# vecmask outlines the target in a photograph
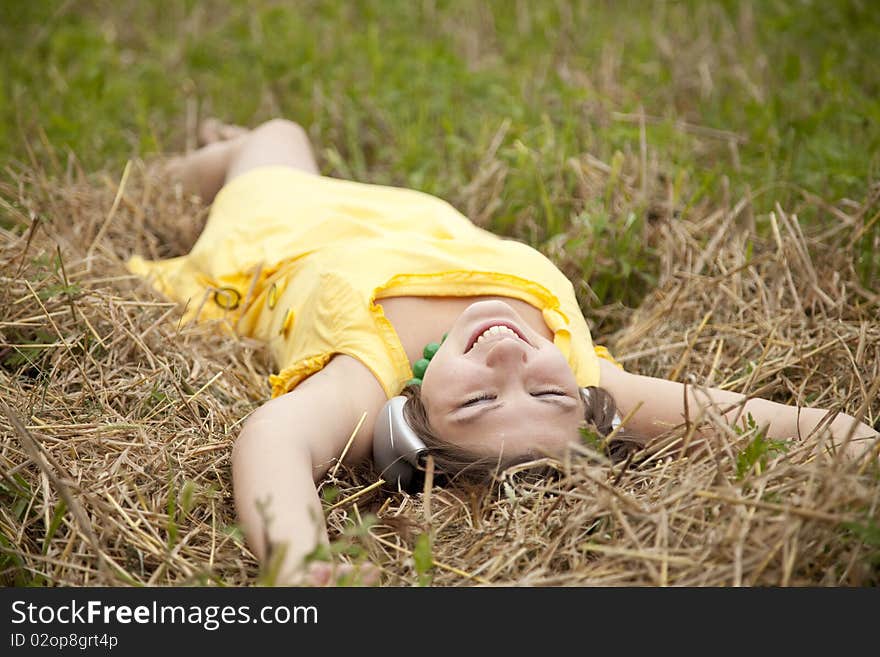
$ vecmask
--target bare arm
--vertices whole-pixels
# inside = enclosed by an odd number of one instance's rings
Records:
[[[381,388],[367,369],[352,358],[337,355],[324,369],[305,380],[292,392],[267,402],[247,419],[233,449],[233,481],[236,507],[248,544],[263,563],[273,551],[283,550],[279,583],[299,581],[303,559],[319,545],[328,543],[323,513],[315,484],[339,458],[364,412],[368,414],[347,452],[345,462],[354,463],[369,456],[374,417],[385,400]]]
[[[829,428],[835,446],[841,448],[852,431],[846,452],[851,457],[861,456],[878,434],[869,426],[844,413],[839,413],[828,423],[828,411],[822,409],[792,406],[757,398],[746,399],[745,395],[713,388],[700,388],[662,379],[627,373],[604,360],[600,360],[601,377],[600,385],[611,393],[618,405],[621,415],[625,416],[639,406],[626,425],[630,430],[649,439],[685,422],[686,410],[689,421],[694,421],[708,411],[723,417],[728,423],[741,422],[750,414],[759,426],[768,425],[767,437],[773,439],[805,438],[821,427]]]

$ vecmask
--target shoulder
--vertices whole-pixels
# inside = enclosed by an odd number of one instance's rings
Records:
[[[616,387],[618,385],[632,379],[634,375],[630,374],[615,362],[601,355],[597,349],[597,359],[599,364],[600,380],[600,387],[612,386]]]

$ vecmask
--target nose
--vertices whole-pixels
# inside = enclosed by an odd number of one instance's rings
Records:
[[[521,340],[512,338],[507,338],[496,341],[489,349],[486,353],[485,362],[488,367],[518,367],[526,364],[529,358],[528,349],[528,345]]]

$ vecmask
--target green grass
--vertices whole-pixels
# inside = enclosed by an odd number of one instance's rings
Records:
[[[464,206],[467,186],[476,176],[497,132],[507,128],[493,158],[507,167],[500,206],[491,213],[491,227],[539,245],[586,211],[621,224],[608,202],[588,205],[575,193],[576,183],[565,160],[587,152],[610,164],[616,153],[640,153],[640,126],[633,116],[645,112],[647,150],[669,181],[674,179],[682,210],[752,190],[757,213],[799,203],[802,188],[832,203],[846,197],[861,202],[880,167],[880,81],[875,60],[879,15],[869,0],[813,4],[783,0],[755,2],[473,2],[462,0],[427,2],[225,2],[178,0],[158,3],[122,2],[7,2],[0,7],[0,73],[0,160],[19,166],[35,162],[60,175],[72,153],[87,171],[120,171],[127,159],[183,149],[187,109],[250,125],[279,114],[294,118],[311,129],[325,173],[422,189]],[[601,237],[611,256],[584,271],[596,293],[593,301],[634,303],[650,285],[651,252],[639,239],[645,207],[632,203],[636,224]],[[814,224],[831,220],[812,205],[801,212]],[[880,270],[876,254],[868,254],[866,277]]]

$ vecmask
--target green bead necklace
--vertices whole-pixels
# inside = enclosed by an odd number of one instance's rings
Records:
[[[423,348],[423,357],[414,362],[412,366],[413,377],[408,381],[406,385],[421,385],[426,371],[431,360],[440,348],[441,344],[445,341],[447,334],[443,334],[440,343],[434,342],[430,342]]]

